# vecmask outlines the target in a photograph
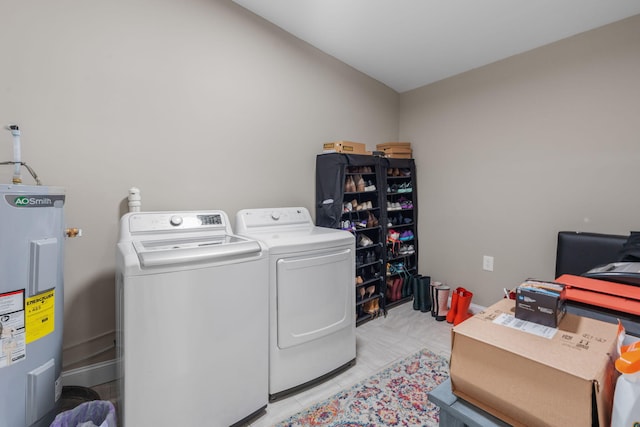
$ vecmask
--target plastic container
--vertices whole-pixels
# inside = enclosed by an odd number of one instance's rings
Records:
[[[631,351],[623,352],[615,363],[616,368],[621,374],[616,383],[612,416],[611,427],[635,427],[640,426],[640,349],[636,349]]]

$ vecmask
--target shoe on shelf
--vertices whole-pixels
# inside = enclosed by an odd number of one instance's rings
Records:
[[[387,231],[389,232],[388,233],[387,240],[390,241],[396,241],[399,239],[400,235],[400,234],[398,231],[391,229]]]
[[[357,192],[356,191],[356,185],[351,175],[348,175],[345,182],[345,187],[344,191],[347,193]]]
[[[365,257],[367,263],[370,264],[375,262],[376,260],[376,256],[375,251],[369,251],[368,253],[367,251],[366,259]]]
[[[386,294],[385,294],[388,300],[392,302],[395,294],[394,291],[394,284],[395,280],[391,278],[387,278],[386,281]]]
[[[360,229],[367,228],[367,222],[366,220],[363,220],[355,222],[355,227]]]
[[[369,297],[373,296],[374,293],[376,288],[375,285],[371,285],[366,288],[367,297]]]
[[[412,201],[404,199],[400,204],[401,209],[412,209],[413,207]]]
[[[364,191],[368,191],[368,192],[377,190],[376,189],[376,186],[369,180],[366,185],[364,189]]]
[[[380,311],[379,305],[378,298],[377,298],[368,302],[368,307],[365,307],[365,311],[373,317],[376,317],[379,313],[379,309]],[[366,302],[365,305],[367,305]]]
[[[355,284],[358,285],[363,283],[364,282],[362,277],[361,276],[357,276],[355,280]]]
[[[369,211],[368,216],[367,222],[367,226],[371,228],[372,227],[376,227],[379,225],[379,221],[371,211]]]
[[[363,234],[359,237],[358,243],[360,247],[364,247],[371,246],[373,243],[373,241],[365,235]]]
[[[357,174],[359,175],[355,175],[354,182],[355,180],[356,190],[358,192],[364,192],[365,190],[365,182],[361,175]]]
[[[403,241],[408,241],[413,239],[414,237],[412,231],[408,230],[401,233],[398,240]]]
[[[401,203],[388,201],[387,204],[387,210],[390,211],[401,210],[401,205],[399,204]]]

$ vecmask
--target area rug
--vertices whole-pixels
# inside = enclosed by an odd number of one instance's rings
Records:
[[[412,427],[423,426],[439,426],[439,408],[427,400],[427,393],[449,377],[448,362],[442,357],[424,349],[419,352],[385,369],[366,380],[319,403],[277,424],[276,427],[320,426],[333,427],[369,427],[392,426]]]

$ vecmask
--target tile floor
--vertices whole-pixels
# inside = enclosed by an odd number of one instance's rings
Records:
[[[389,365],[424,348],[428,349],[448,359],[450,355],[450,343],[451,325],[445,322],[438,322],[428,313],[413,310],[411,301],[388,310],[388,315],[363,324],[356,329],[356,365],[340,374],[321,383],[312,388],[269,404],[264,414],[252,420],[248,427],[264,427],[271,426],[308,407],[365,379]],[[93,387],[103,399],[114,400],[117,396],[117,389],[115,383],[109,383]]]

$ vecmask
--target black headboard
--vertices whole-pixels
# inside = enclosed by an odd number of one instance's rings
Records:
[[[582,232],[566,231],[559,231],[558,236],[555,277],[565,274],[580,275],[597,266],[618,261],[621,249],[629,236]]]

